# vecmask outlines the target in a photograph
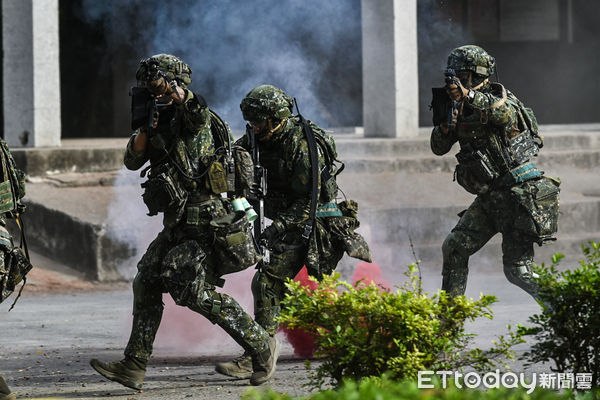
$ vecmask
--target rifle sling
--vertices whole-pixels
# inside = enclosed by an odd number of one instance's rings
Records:
[[[309,217],[305,224],[302,236],[304,239],[308,241],[313,230],[316,214],[317,203],[319,195],[319,169],[317,145],[313,131],[306,119],[300,114],[296,100],[294,99],[300,122],[303,124],[309,150],[312,180],[311,199]]]

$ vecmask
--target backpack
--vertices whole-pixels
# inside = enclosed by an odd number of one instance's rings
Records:
[[[514,94],[507,90],[507,99],[506,101],[518,111],[518,127],[520,132],[528,130],[535,141],[539,149],[543,147],[544,138],[539,133],[537,120],[531,108],[525,106],[523,102],[518,99]]]

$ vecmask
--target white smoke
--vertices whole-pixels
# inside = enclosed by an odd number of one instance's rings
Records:
[[[116,2],[99,2],[92,0],[83,0],[80,15],[92,22],[103,21],[108,41],[108,53],[115,52],[125,41],[134,48],[132,70],[122,72],[134,76],[137,61],[153,54],[170,53],[182,58],[193,70],[191,88],[206,98],[210,106],[238,131],[243,127],[239,105],[241,100],[253,87],[267,83],[280,87],[297,99],[304,115],[324,126],[359,125],[361,121],[361,101],[360,0],[336,0],[324,2],[316,0],[274,2],[267,0],[244,2],[234,0],[170,2],[156,0]]]

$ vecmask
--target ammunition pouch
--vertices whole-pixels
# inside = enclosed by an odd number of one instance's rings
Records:
[[[341,212],[342,216],[331,216],[325,218],[325,223],[328,231],[331,235],[331,240],[335,247],[344,251],[351,257],[359,259],[368,262],[372,262],[372,257],[367,242],[360,234],[354,231],[361,225],[357,217],[358,203],[353,200],[347,200],[338,204],[338,207]]]
[[[500,176],[498,171],[490,160],[488,156],[479,150],[466,149],[462,149],[456,156],[459,163],[456,167],[455,172],[455,178],[464,189],[473,194],[483,194],[489,190],[491,182]]]
[[[508,140],[508,148],[511,155],[515,164],[519,165],[529,161],[532,157],[536,156],[539,152],[538,144],[535,142],[531,133],[529,130],[526,130],[521,132],[514,137]]]
[[[223,193],[228,191],[228,186],[227,175],[226,170],[224,164],[219,161],[213,161],[208,169],[208,181],[211,189],[213,193],[218,194]]]
[[[235,194],[240,197],[246,197],[250,195],[254,180],[254,165],[250,153],[240,146],[234,145],[232,149],[233,157],[235,165]]]
[[[229,214],[222,217],[213,219],[210,223],[210,227],[214,237],[214,242],[213,253],[216,258],[216,264],[219,267],[214,270],[219,276],[241,271],[259,262],[262,258],[258,253],[254,239],[252,235],[252,227],[244,211],[237,211]]]
[[[140,185],[144,190],[142,197],[148,209],[148,216],[156,215],[160,212],[164,212],[170,209],[182,210],[182,207],[185,202],[187,195],[185,191],[174,178],[172,170],[163,165],[157,172],[151,172],[147,181]]]
[[[558,231],[558,224],[560,180],[548,177],[543,177],[540,179],[530,180],[510,189],[519,205],[525,209],[530,218],[523,228],[526,234],[531,235],[540,246],[545,241],[556,240],[553,236]]]
[[[10,296],[17,286],[25,277],[28,272],[32,269],[32,265],[25,255],[22,249],[17,247],[10,249],[3,247],[0,250],[4,252],[4,262],[0,266],[0,303]]]

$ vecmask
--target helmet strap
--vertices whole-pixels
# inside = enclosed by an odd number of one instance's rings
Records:
[[[274,127],[272,125],[272,120],[270,117],[268,120],[268,126],[269,130],[268,132],[269,134],[273,134],[277,132],[277,131],[281,129],[285,126],[287,122],[287,118],[284,118],[284,119],[280,121],[280,123]]]
[[[473,90],[477,90],[484,86],[485,85],[489,82],[489,78],[485,78],[481,83],[476,86],[470,89]]]

